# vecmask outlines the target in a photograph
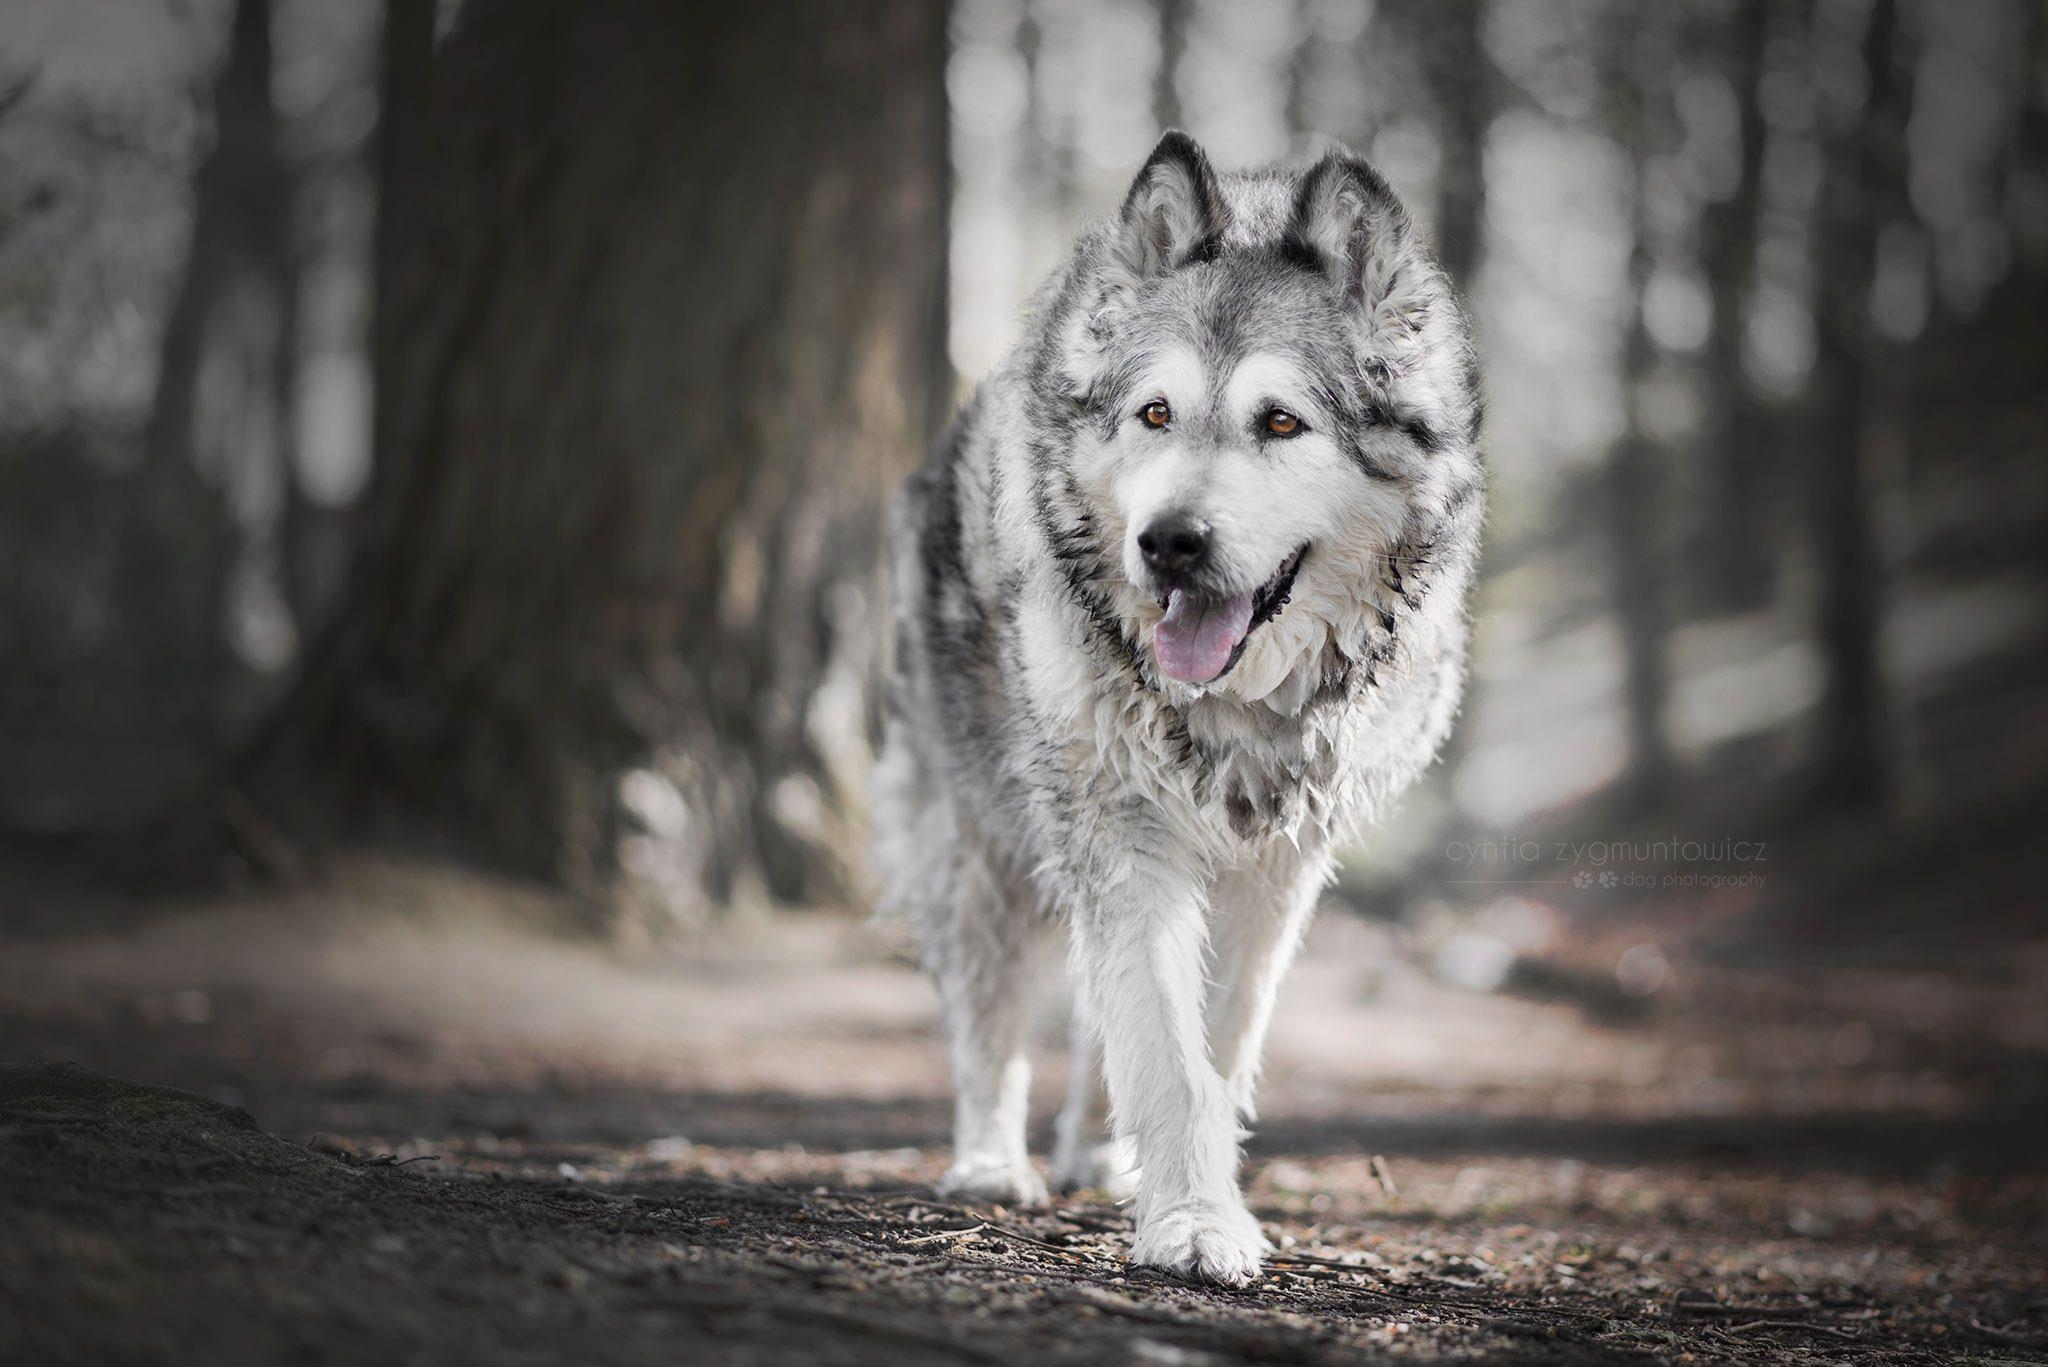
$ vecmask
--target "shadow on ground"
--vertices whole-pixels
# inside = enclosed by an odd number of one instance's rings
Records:
[[[1244,1293],[1182,1285],[1125,1264],[1126,1212],[1086,1197],[1029,1212],[938,1200],[948,1106],[928,987],[871,933],[820,920],[665,964],[437,910],[448,901],[375,883],[303,899],[48,927],[0,952],[0,1061],[0,1260],[0,1362],[1149,1362],[1443,1360],[2048,1360],[2048,1156],[2043,1156],[2041,947],[1960,943],[1939,971],[1920,954],[1822,971],[1809,958],[1715,967],[1666,934],[1677,990],[1624,1027],[1563,1005],[1453,990],[1408,967],[1381,930],[1328,918],[1280,1008],[1264,1116],[1248,1148],[1247,1194],[1277,1250],[1265,1277]],[[1063,1080],[1050,1046],[1034,1109],[1047,1116]]]
[[[1249,1293],[1190,1287],[1128,1268],[1119,1257],[1128,1222],[1114,1208],[1085,1202],[1029,1213],[947,1204],[888,1164],[794,1155],[753,1174],[716,1176],[720,1155],[698,1146],[660,1153],[660,1170],[593,1150],[533,1172],[532,1154],[451,1163],[294,1144],[266,1134],[247,1112],[183,1092],[127,1084],[76,1066],[0,1067],[0,1189],[15,1230],[0,1252],[0,1336],[15,1361],[152,1360],[719,1361],[1345,1361],[1396,1351],[1425,1360],[1501,1353],[1521,1360],[1620,1361],[1693,1352],[1703,1357],[1871,1357],[1883,1346],[2033,1355],[2048,1345],[2034,1329],[2039,1283],[1944,1242],[1797,1256],[1770,1281],[1735,1272],[1710,1237],[1680,1251],[1615,1242],[1583,1204],[1549,1228],[1497,1223],[1481,1243],[1433,1218],[1372,1243],[1296,1236],[1334,1213],[1278,1198],[1261,1209],[1282,1245],[1267,1276]],[[1903,1257],[1923,1272],[1918,1290],[1870,1285]]]

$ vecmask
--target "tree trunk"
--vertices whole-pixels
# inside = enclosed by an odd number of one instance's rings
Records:
[[[183,789],[217,755],[230,660],[226,648],[229,581],[242,542],[225,491],[242,462],[269,462],[288,481],[297,276],[290,175],[279,152],[279,121],[271,98],[272,60],[270,0],[239,0],[231,20],[228,50],[213,89],[214,145],[193,178],[193,226],[182,273],[167,310],[158,377],[127,502],[120,571],[121,607],[137,672],[136,689],[145,729],[167,745],[151,802]],[[210,374],[217,392],[203,404],[202,380]],[[107,814],[116,823],[135,821],[140,810]]]
[[[1483,254],[1486,215],[1485,146],[1495,109],[1494,69],[1483,44],[1484,0],[1454,0],[1432,15],[1434,24],[1416,24],[1425,53],[1445,135],[1439,177],[1434,232],[1437,257],[1460,294],[1469,302]],[[1468,679],[1463,715],[1468,721],[1452,728],[1439,752],[1438,765],[1454,781],[1471,743],[1470,719],[1478,711],[1480,683]],[[1484,545],[1478,572],[1484,574]],[[1462,819],[1452,811],[1446,819]]]
[[[1765,121],[1760,97],[1769,15],[1766,0],[1740,0],[1722,64],[1740,108],[1738,177],[1728,195],[1706,208],[1700,228],[1702,261],[1713,296],[1713,320],[1703,374],[1705,465],[1711,524],[1705,529],[1706,591],[1710,606],[1721,611],[1747,611],[1765,606],[1775,590],[1776,568],[1763,488],[1771,429],[1746,374],[1743,353],[1748,308],[1755,281],[1760,224]]]
[[[345,764],[352,815],[419,821],[494,859],[616,902],[681,916],[756,893],[807,901],[843,892],[848,828],[868,754],[868,695],[887,620],[879,580],[884,501],[897,478],[916,463],[942,399],[945,139],[944,8],[914,0],[704,9],[655,1],[565,7],[540,0],[472,0],[438,50],[428,50],[431,4],[393,5],[376,341],[378,474],[350,598],[259,758],[271,779]]]
[[[1153,100],[1156,120],[1162,129],[1178,127],[1183,117],[1177,83],[1180,68],[1185,55],[1189,17],[1189,0],[1156,0],[1159,16],[1160,62],[1156,72]]]
[[[1814,799],[1818,806],[1883,809],[1894,781],[1888,757],[1880,636],[1885,567],[1876,536],[1872,461],[1882,345],[1873,330],[1868,307],[1879,236],[1905,182],[1904,125],[1911,98],[1906,70],[1897,55],[1897,11],[1894,0],[1874,0],[1864,35],[1861,53],[1870,84],[1862,108],[1838,111],[1822,188],[1823,250],[1817,267],[1816,458],[1811,504],[1812,534],[1821,580],[1817,627],[1826,670]]]
[[[1668,628],[1664,567],[1655,538],[1661,519],[1660,448],[1641,422],[1641,394],[1658,363],[1644,308],[1645,291],[1654,267],[1651,212],[1647,183],[1649,161],[1666,139],[1668,108],[1664,103],[1674,62],[1666,17],[1653,12],[1630,19],[1620,48],[1616,108],[1622,141],[1631,153],[1630,209],[1632,236],[1622,360],[1623,395],[1627,408],[1626,426],[1609,457],[1606,478],[1610,596],[1619,621],[1625,655],[1624,701],[1629,739],[1629,762],[1618,788],[1624,802],[1655,806],[1669,798],[1675,768],[1662,720],[1670,688],[1665,656]]]
[[[1434,24],[1425,31],[1425,44],[1445,132],[1440,170],[1435,228],[1436,248],[1440,262],[1460,291],[1469,294],[1474,285],[1483,243],[1485,208],[1484,151],[1494,105],[1493,71],[1482,41],[1483,0],[1453,0],[1433,11]]]

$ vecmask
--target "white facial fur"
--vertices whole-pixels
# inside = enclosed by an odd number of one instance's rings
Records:
[[[1359,470],[1331,435],[1338,418],[1315,404],[1312,384],[1287,357],[1255,352],[1221,374],[1211,374],[1192,348],[1166,350],[1144,375],[1113,438],[1083,456],[1081,481],[1104,514],[1104,532],[1119,537],[1125,581],[1120,604],[1142,642],[1161,614],[1136,541],[1141,530],[1167,511],[1185,511],[1210,523],[1219,578],[1227,592],[1250,592],[1264,584],[1299,545],[1311,547],[1281,615],[1255,628],[1237,665],[1217,683],[1188,692],[1226,692],[1248,701],[1265,697],[1299,667],[1314,667],[1332,631],[1349,632],[1365,611],[1366,577],[1392,544],[1406,512],[1399,492]],[[1268,409],[1275,406],[1297,415],[1307,429],[1290,438],[1254,436]],[[1164,430],[1145,425],[1137,411],[1155,400],[1166,402],[1173,416]]]

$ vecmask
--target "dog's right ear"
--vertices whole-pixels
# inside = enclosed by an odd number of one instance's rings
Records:
[[[1137,175],[1124,201],[1111,243],[1112,263],[1127,273],[1135,283],[1214,254],[1230,221],[1214,169],[1198,144],[1179,129],[1164,133]]]

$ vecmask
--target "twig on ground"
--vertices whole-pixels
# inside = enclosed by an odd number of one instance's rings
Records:
[[[1755,1320],[1727,1327],[1726,1333],[1737,1335],[1765,1329],[1787,1329],[1799,1331],[1824,1333],[1845,1339],[1853,1340],[1860,1337],[1855,1331],[1806,1320],[1770,1318]]]
[[[977,1262],[962,1258],[952,1258],[945,1263],[946,1276],[998,1277],[1023,1282],[1029,1279],[1064,1282],[1093,1287],[1103,1275],[1095,1270],[1037,1265],[1021,1267],[1011,1263],[995,1263]]]
[[[1006,1226],[988,1222],[986,1227],[989,1232],[1069,1258],[1077,1258],[1087,1262],[1107,1255],[1101,1250],[1089,1248],[1075,1248],[1051,1242]]]
[[[985,1232],[1007,1238],[1070,1258],[1092,1259],[1103,1255],[1102,1251],[1093,1249],[1079,1249],[1052,1242],[999,1223],[976,1211],[929,1201],[919,1201],[925,1208],[954,1216],[961,1219],[976,1221]]]
[[[1329,1268],[1360,1273],[1369,1273],[1375,1270],[1363,1264],[1347,1262],[1337,1259],[1302,1253],[1274,1253],[1267,1258],[1267,1262],[1276,1266],[1298,1265]]]
[[[967,1228],[939,1231],[934,1233],[896,1240],[900,1246],[922,1245],[959,1239],[969,1239],[990,1228],[987,1223],[983,1222]]]
[[[2048,1347],[2048,1335],[1991,1326],[1973,1318],[1969,1322],[1972,1330],[1994,1341],[2011,1346],[2035,1348]]]

